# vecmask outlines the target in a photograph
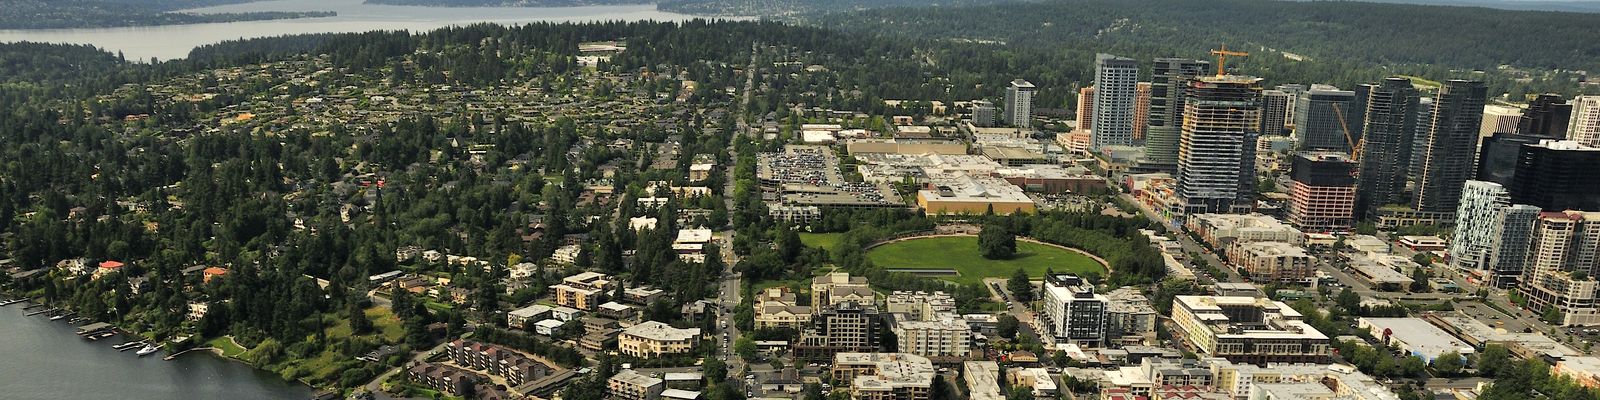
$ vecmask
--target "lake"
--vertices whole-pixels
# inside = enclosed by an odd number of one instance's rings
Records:
[[[138,60],[183,58],[196,46],[228,40],[310,33],[345,32],[360,32],[376,30],[406,30],[418,32],[449,26],[485,22],[512,24],[545,21],[563,22],[567,21],[646,20],[678,21],[695,18],[694,16],[657,11],[654,5],[592,6],[576,7],[486,7],[452,8],[376,5],[365,4],[360,0],[278,0],[192,9],[185,12],[213,13],[272,11],[332,11],[339,14],[335,17],[141,27],[24,30],[0,30],[0,42],[30,41],[35,42],[89,44],[113,53],[121,50],[128,59]]]
[[[137,357],[134,350],[120,352],[110,347],[125,340],[117,337],[93,341],[84,340],[75,335],[76,326],[59,321],[50,321],[42,316],[25,317],[22,304],[0,307],[0,398],[11,400],[43,400],[66,399],[99,400],[165,400],[170,399],[293,400],[310,398],[312,391],[306,386],[281,380],[274,375],[260,372],[246,365],[202,353],[190,353],[171,361],[162,361],[161,353]]]

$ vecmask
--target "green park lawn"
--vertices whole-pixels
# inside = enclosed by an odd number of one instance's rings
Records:
[[[802,243],[806,246],[811,247],[818,247],[830,251],[837,247],[842,236],[842,233],[800,233],[799,235]]]
[[[1020,267],[1032,278],[1042,277],[1047,268],[1059,273],[1092,274],[1105,275],[1105,268],[1093,259],[1071,251],[1029,242],[1018,241],[1018,254],[1010,260],[988,260],[979,255],[976,236],[939,237],[909,240],[879,246],[869,251],[867,257],[877,266],[892,269],[955,269],[961,276],[949,276],[943,278],[958,283],[980,283],[984,277],[1009,277]]]

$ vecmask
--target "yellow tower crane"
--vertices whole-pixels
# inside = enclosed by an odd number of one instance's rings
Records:
[[[1221,76],[1225,75],[1225,69],[1226,61],[1229,56],[1246,57],[1250,54],[1246,52],[1236,51],[1231,51],[1227,49],[1225,44],[1223,44],[1220,50],[1214,49],[1210,53],[1218,57],[1217,71],[1216,75]]]

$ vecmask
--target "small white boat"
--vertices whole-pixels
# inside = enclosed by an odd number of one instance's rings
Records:
[[[158,347],[153,344],[149,344],[139,350],[136,354],[142,357],[159,351],[159,347]]]

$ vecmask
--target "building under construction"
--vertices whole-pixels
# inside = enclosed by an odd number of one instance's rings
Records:
[[[1261,118],[1261,78],[1222,74],[1219,67],[1219,75],[1189,79],[1184,97],[1178,165],[1178,194],[1184,204],[1185,213],[1189,215],[1204,213],[1248,213],[1254,209],[1255,187],[1255,145]]]

